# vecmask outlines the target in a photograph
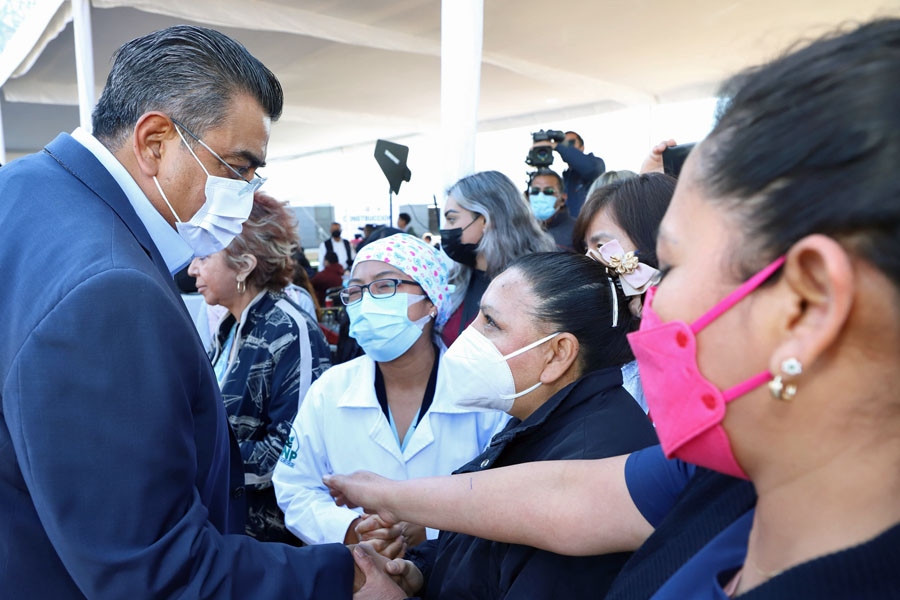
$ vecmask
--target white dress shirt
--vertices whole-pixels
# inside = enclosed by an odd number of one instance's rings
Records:
[[[352,260],[355,254],[351,243],[350,245],[350,256],[347,255],[347,250],[345,246],[345,240],[343,238],[337,241],[332,238],[328,238],[331,240],[333,249],[338,259],[338,263],[347,270],[348,268],[348,259]],[[319,253],[318,260],[319,260],[318,269],[320,271],[324,270],[325,264],[325,255],[327,251],[326,242],[324,241],[319,245],[318,252]]]
[[[126,169],[110,151],[96,138],[79,127],[72,132],[72,137],[90,151],[107,170],[122,189],[138,217],[144,225],[166,264],[170,274],[175,274],[187,265],[193,259],[193,251],[187,243],[156,209]]]

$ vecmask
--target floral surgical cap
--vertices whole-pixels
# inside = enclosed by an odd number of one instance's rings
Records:
[[[402,271],[421,286],[426,295],[437,310],[436,325],[443,325],[450,316],[450,295],[451,287],[448,282],[448,271],[437,249],[417,237],[402,232],[365,245],[358,253],[353,264],[353,270],[360,262],[371,261],[379,261],[384,262]]]

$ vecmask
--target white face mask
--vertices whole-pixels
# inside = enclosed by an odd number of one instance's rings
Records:
[[[206,201],[188,222],[184,222],[178,217],[154,175],[153,179],[158,190],[177,221],[176,228],[179,234],[191,247],[195,256],[200,257],[211,255],[227,247],[235,237],[241,233],[243,224],[249,216],[252,209],[254,193],[266,179],[256,177],[250,182],[240,179],[231,179],[210,175],[180,131],[180,127],[176,125],[176,130],[190,152],[200,165],[207,177],[205,188]],[[231,167],[199,139],[194,138],[225,165]]]
[[[515,399],[531,392],[541,385],[540,381],[523,391],[516,393],[514,378],[507,361],[544,343],[557,336],[559,332],[549,335],[505,356],[501,354],[494,344],[475,328],[470,325],[455,341],[441,359],[441,368],[446,372],[452,383],[451,388],[455,404],[462,407],[479,409],[495,409],[508,412],[512,409]]]

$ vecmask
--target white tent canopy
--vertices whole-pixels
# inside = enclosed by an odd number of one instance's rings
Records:
[[[683,100],[710,96],[724,77],[742,68],[771,58],[797,39],[817,36],[841,23],[900,13],[898,0],[693,1],[677,3],[655,0],[625,2],[574,0],[553,5],[533,0],[485,0],[479,120],[481,131],[503,129],[537,121],[591,115],[632,105]],[[441,3],[436,0],[192,0],[93,0],[92,19],[95,90],[99,96],[115,49],[129,39],[179,22],[210,25],[237,39],[276,73],[285,88],[286,106],[281,122],[273,128],[269,157],[291,157],[440,129]],[[15,42],[0,46],[1,111],[7,151],[16,155],[38,149],[61,130],[70,130],[78,124],[74,39],[69,1],[7,0],[31,11],[25,24],[13,24]]]

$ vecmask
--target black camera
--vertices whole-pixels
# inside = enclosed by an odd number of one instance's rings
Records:
[[[547,146],[531,147],[525,161],[528,165],[536,167],[547,167],[553,164],[553,147]],[[552,141],[558,143],[562,143],[565,138],[565,133],[558,130],[541,130],[532,133],[533,143],[545,141]]]
[[[533,142],[535,143],[543,141],[553,141],[557,143],[562,143],[565,139],[565,134],[563,131],[555,130],[540,130],[540,131],[532,133]]]

